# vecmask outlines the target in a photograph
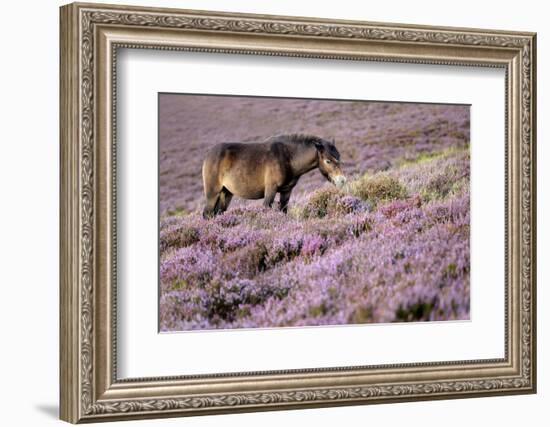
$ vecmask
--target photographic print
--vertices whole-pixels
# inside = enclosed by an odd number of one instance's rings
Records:
[[[262,328],[425,321],[469,320],[470,309],[470,106],[464,105],[160,93],[159,98],[159,316],[161,332],[206,329]]]
[[[205,415],[537,393],[536,123],[537,37],[534,32],[418,25],[129,6],[73,3],[60,8],[60,216],[59,263],[60,419],[73,423]],[[230,349],[214,358],[212,349]]]

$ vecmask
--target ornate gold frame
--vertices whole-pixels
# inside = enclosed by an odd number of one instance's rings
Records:
[[[536,271],[535,100],[535,33],[432,27],[305,18],[87,4],[73,4],[61,7],[60,133],[61,137],[60,348],[61,419],[74,423],[81,422],[329,406],[526,393],[536,391],[535,288]],[[506,186],[506,291],[505,354],[504,359],[268,372],[183,377],[116,380],[116,234],[114,133],[116,124],[115,108],[116,54],[118,47],[144,48],[327,58],[502,67],[506,70]]]

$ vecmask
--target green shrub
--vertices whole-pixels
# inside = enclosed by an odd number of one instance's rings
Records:
[[[313,218],[322,218],[326,216],[337,216],[367,211],[370,210],[370,205],[362,200],[342,190],[332,187],[326,187],[315,191],[310,197],[304,206],[299,210],[292,212],[300,218],[304,219]]]
[[[407,197],[407,193],[405,187],[400,183],[398,179],[386,173],[377,173],[377,174],[370,176],[366,174],[351,183],[350,188],[351,194],[363,200],[369,201],[376,204],[382,201],[389,201],[397,199],[402,199]]]
[[[305,219],[314,217],[321,218],[327,216],[331,208],[331,206],[335,204],[340,192],[337,188],[331,187],[327,187],[315,191],[310,197],[300,212],[300,217]]]

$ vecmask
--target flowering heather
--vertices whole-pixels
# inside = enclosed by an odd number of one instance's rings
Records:
[[[218,103],[208,103],[199,97],[191,97],[193,102],[184,103],[176,96],[161,97],[161,160],[160,285],[160,327],[162,331],[324,325],[470,319],[470,198],[469,115],[467,107],[407,104],[289,100],[286,109],[281,107],[280,100],[222,97]],[[234,200],[227,212],[208,220],[201,217],[202,189],[199,172],[203,149],[220,140],[250,140],[282,131],[335,136],[343,160],[352,164],[345,169],[350,182],[340,190],[325,182],[318,171],[305,175],[293,193],[288,214],[262,207],[260,202]],[[187,123],[191,146],[177,145],[177,123]],[[207,114],[220,120],[219,124],[200,123]],[[246,130],[251,138],[245,139],[239,132]],[[308,129],[299,128],[304,123],[311,123]]]
[[[161,257],[160,274],[161,288],[160,309],[162,331],[219,328],[239,328],[462,319],[469,319],[469,254],[470,210],[468,185],[457,180],[441,193],[432,189],[433,177],[448,173],[446,164],[466,168],[467,151],[460,151],[414,165],[407,164],[390,172],[403,185],[404,193],[391,200],[380,201],[374,208],[365,201],[328,185],[305,197],[299,198],[290,214],[286,215],[275,210],[255,206],[235,208],[210,220],[204,220],[197,212],[163,219],[160,231]]]

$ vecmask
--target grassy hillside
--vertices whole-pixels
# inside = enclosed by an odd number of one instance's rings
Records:
[[[470,292],[469,279],[470,251],[469,150],[466,137],[457,130],[453,141],[426,142],[430,147],[405,142],[357,146],[357,153],[363,146],[362,162],[358,163],[347,187],[339,190],[327,183],[316,183],[316,191],[307,185],[292,198],[289,215],[251,203],[232,204],[228,212],[211,220],[203,220],[196,205],[188,204],[185,209],[167,201],[160,225],[161,279],[160,319],[162,331],[212,328],[265,327],[432,320],[465,319],[469,317]],[[418,134],[441,133],[442,122],[436,128],[419,126]]]
[[[160,173],[160,327],[165,331],[210,328],[265,327],[427,320],[467,319],[469,315],[469,107],[453,105],[204,96],[162,94],[159,99]],[[207,149],[220,142],[239,141],[258,141],[281,133],[307,133],[335,139],[350,183],[343,191],[332,187],[317,170],[303,176],[292,193],[289,215],[261,208],[261,201],[245,201],[234,198],[228,212],[207,222],[199,214],[203,206],[201,164]]]
[[[350,176],[372,173],[400,166],[404,161],[417,159],[448,148],[463,148],[469,145],[469,106],[393,103],[382,102],[329,101],[235,97],[221,97],[161,94],[159,105],[160,205],[160,213],[190,211],[201,208],[203,202],[202,189],[201,167],[205,154],[210,147],[221,142],[241,142],[260,141],[277,134],[290,133],[308,133],[329,139],[335,138],[337,146],[346,165],[345,173]],[[303,176],[293,192],[293,197],[308,194],[325,184],[324,178],[316,171]],[[262,203],[236,200],[232,206],[254,206]]]

